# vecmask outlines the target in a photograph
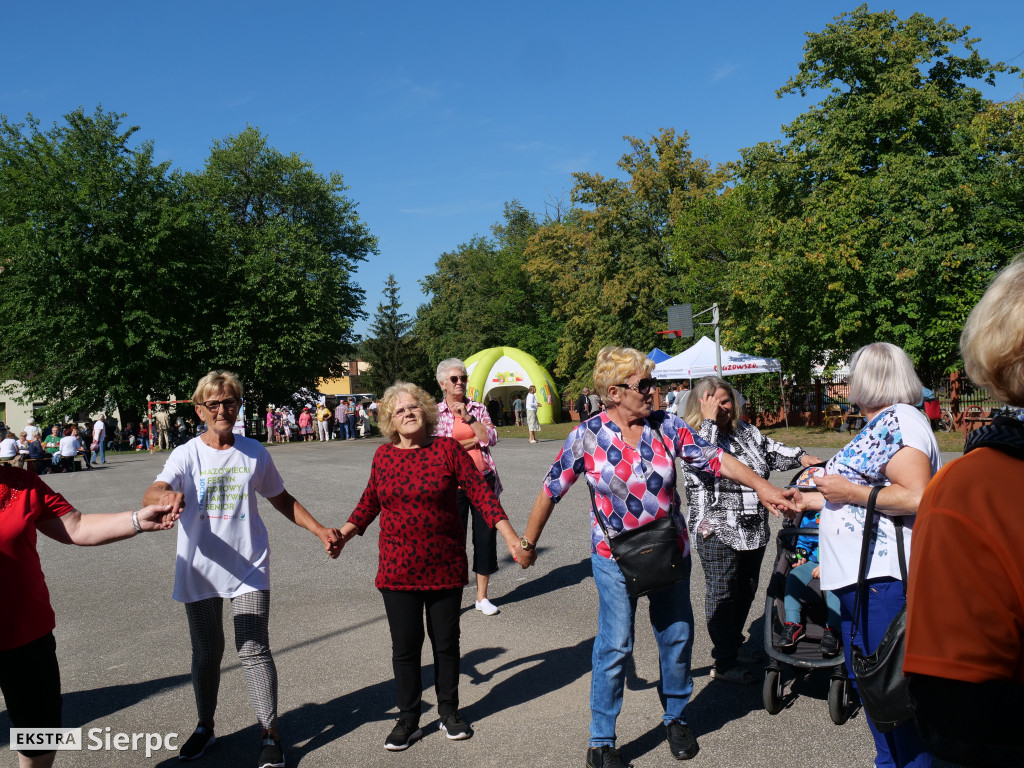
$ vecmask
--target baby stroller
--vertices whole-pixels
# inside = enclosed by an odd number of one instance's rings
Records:
[[[847,721],[857,706],[858,700],[846,670],[842,652],[831,658],[823,657],[819,646],[824,632],[827,611],[818,580],[814,578],[809,585],[818,595],[818,600],[803,604],[805,634],[791,651],[782,650],[785,612],[784,603],[787,576],[790,570],[798,536],[817,536],[818,529],[789,526],[781,529],[776,536],[777,553],[776,562],[768,585],[765,608],[765,650],[769,660],[765,673],[762,693],[765,710],[772,715],[778,714],[784,707],[784,672],[788,670],[795,675],[801,676],[817,669],[831,669],[828,696],[829,716],[836,725],[842,725]],[[792,479],[792,486],[804,489],[814,489],[812,468],[805,468]]]

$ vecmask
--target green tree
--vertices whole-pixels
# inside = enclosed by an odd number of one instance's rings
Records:
[[[176,321],[198,300],[192,269],[193,233],[180,198],[180,179],[168,171],[168,163],[154,164],[152,143],[134,140],[139,127],[124,127],[122,115],[97,109],[91,115],[78,108],[45,132],[31,116],[21,125],[0,117],[0,311],[7,320],[0,325],[0,377],[23,382],[28,400],[50,402],[43,416],[48,419],[120,406],[123,419],[134,419],[151,392],[163,391],[181,377],[184,344]]]
[[[688,136],[666,128],[647,142],[627,137],[630,149],[617,164],[628,176],[622,180],[589,173],[576,173],[571,201],[577,206],[560,220],[545,224],[531,239],[527,248],[527,270],[535,282],[545,284],[558,299],[551,311],[560,325],[555,373],[577,385],[589,382],[596,353],[606,344],[620,344],[646,349],[661,341],[656,332],[665,328],[667,306],[680,300],[681,279],[671,253],[673,223],[678,215],[697,199],[722,186],[723,171],[712,168],[706,159],[692,157]]]
[[[352,324],[363,316],[364,293],[353,280],[358,263],[377,251],[377,242],[356,213],[356,203],[343,194],[347,188],[340,173],[323,176],[297,154],[284,154],[272,147],[260,130],[248,126],[242,133],[215,142],[203,172],[186,177],[191,198],[207,229],[210,251],[201,258],[207,266],[195,274],[204,298],[192,308],[195,331],[189,340],[188,353],[198,368],[225,367],[233,370],[243,379],[248,395],[257,402],[279,401],[317,380],[341,374],[345,357],[354,351]]]
[[[429,361],[435,364],[448,357],[464,358],[489,347],[506,346],[518,348],[531,354],[546,368],[552,364],[556,355],[558,330],[552,315],[554,298],[548,285],[532,281],[525,267],[525,245],[538,228],[534,215],[516,201],[505,204],[503,222],[493,225],[491,237],[478,236],[453,251],[440,255],[434,271],[420,282],[430,299],[417,310],[416,334]]]
[[[364,387],[379,396],[388,387],[400,380],[416,383],[430,390],[434,388],[425,357],[411,332],[413,324],[408,314],[402,313],[398,283],[391,273],[385,283],[385,292],[386,301],[379,304],[370,329],[370,335],[360,346],[361,358],[370,365],[370,370],[361,377]]]
[[[927,379],[958,364],[958,330],[990,277],[1022,244],[1020,173],[1006,161],[1006,146],[1014,143],[1004,135],[986,133],[983,116],[995,109],[969,81],[992,82],[996,75],[1013,69],[981,57],[964,28],[917,13],[905,19],[861,6],[808,37],[799,71],[778,93],[824,93],[823,99],[784,128],[784,142],[764,143],[743,151],[737,180],[757,212],[746,257],[733,275],[729,313],[748,347],[781,357],[798,372],[806,370],[828,350],[846,353],[873,340],[893,341],[907,349]]]

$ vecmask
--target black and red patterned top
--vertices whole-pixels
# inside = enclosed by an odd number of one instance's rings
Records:
[[[460,485],[491,528],[507,517],[500,504],[467,452],[452,438],[435,437],[429,445],[416,449],[401,449],[391,444],[381,445],[374,454],[369,480],[360,500],[348,521],[357,527],[361,536],[376,517],[380,516],[379,565],[375,586],[380,589],[404,591],[458,588],[469,583],[465,533],[456,504],[456,492]]]

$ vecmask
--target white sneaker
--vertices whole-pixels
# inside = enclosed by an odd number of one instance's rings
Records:
[[[499,613],[499,609],[486,598],[475,603],[476,610],[480,611],[486,616],[494,615]]]

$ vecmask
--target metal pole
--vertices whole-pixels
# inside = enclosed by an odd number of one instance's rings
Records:
[[[717,368],[719,377],[723,376],[721,356],[720,330],[719,325],[719,313],[718,304],[714,303],[712,308],[713,310],[712,317],[715,334]]]

